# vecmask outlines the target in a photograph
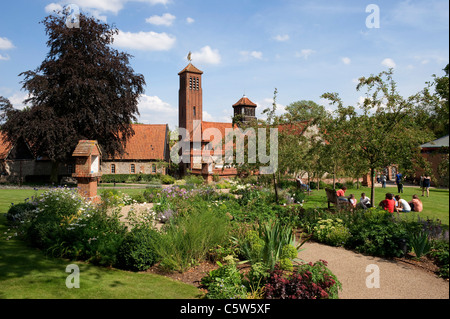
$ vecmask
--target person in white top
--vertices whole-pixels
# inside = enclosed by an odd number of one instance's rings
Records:
[[[360,204],[358,205],[364,209],[372,207],[371,204],[370,198],[365,195],[365,193],[362,193],[361,196],[359,203]]]
[[[395,209],[396,209],[397,213],[400,212],[411,212],[411,207],[408,202],[400,197],[400,195],[396,195],[395,197],[397,201],[398,205]]]

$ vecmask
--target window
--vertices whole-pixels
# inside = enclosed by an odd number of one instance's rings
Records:
[[[192,84],[192,77],[190,77],[189,80],[189,88],[191,91],[193,87]]]
[[[74,173],[73,169],[73,165],[72,164],[68,164],[67,167],[67,173],[70,174]]]
[[[115,174],[116,172],[116,168],[115,164],[111,164],[110,168],[111,170],[111,174]]]
[[[196,114],[196,108],[194,105],[193,110],[193,115],[195,118]]]
[[[135,174],[135,164],[131,164],[130,167],[131,174]]]
[[[152,164],[152,173],[156,173],[156,165],[154,164]]]
[[[196,90],[199,90],[199,78],[196,78]]]

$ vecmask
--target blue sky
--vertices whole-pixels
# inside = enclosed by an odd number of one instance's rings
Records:
[[[145,93],[140,100],[141,123],[169,123],[171,130],[177,125],[178,107],[178,74],[187,64],[186,55],[192,50],[193,64],[203,71],[203,98],[204,120],[226,122],[231,122],[232,107],[244,94],[257,104],[259,112],[272,103],[274,88],[278,89],[278,101],[280,113],[284,106],[299,100],[310,100],[326,105],[319,97],[326,92],[338,92],[346,105],[357,105],[364,93],[356,91],[356,79],[378,73],[392,67],[400,93],[407,97],[421,90],[434,74],[442,75],[449,58],[449,4],[447,0],[418,1],[336,0],[309,1],[289,0],[270,1],[262,0],[70,0],[17,0],[2,2],[0,12],[0,95],[9,98],[15,107],[20,108],[27,93],[21,90],[19,73],[37,68],[47,54],[45,29],[39,22],[54,9],[59,9],[70,3],[77,5],[83,13],[87,13],[117,27],[120,31],[113,46],[134,56],[130,63],[136,72],[143,74],[147,83]],[[379,28],[369,28],[365,20],[375,12],[365,10],[371,3],[379,8]]]

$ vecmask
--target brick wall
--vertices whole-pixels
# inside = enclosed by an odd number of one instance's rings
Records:
[[[139,174],[139,173],[146,174],[154,174],[159,173],[165,175],[167,170],[157,162],[147,161],[149,162],[135,162],[131,161],[127,162],[113,161],[103,161],[101,165],[102,174],[113,174],[111,165],[114,164],[115,166],[115,174]],[[132,165],[134,165],[134,173],[132,171]],[[153,165],[156,170],[156,173],[153,169]]]

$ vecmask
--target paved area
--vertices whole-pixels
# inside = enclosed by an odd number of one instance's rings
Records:
[[[350,251],[340,247],[333,247],[312,242],[307,242],[301,247],[305,249],[299,253],[299,258],[307,262],[314,262],[320,260],[324,260],[328,262],[328,267],[336,276],[342,285],[343,289],[339,294],[339,299],[449,299],[449,282],[432,274],[409,265],[376,257],[367,256]],[[374,269],[379,269],[379,287],[367,288],[366,280],[370,286],[374,286],[377,282],[374,278],[375,273]]]

